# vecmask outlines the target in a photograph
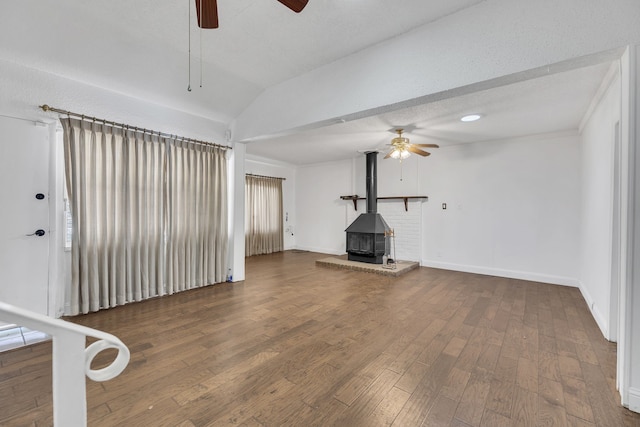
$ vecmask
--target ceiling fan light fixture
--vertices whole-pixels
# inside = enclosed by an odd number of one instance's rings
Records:
[[[402,150],[396,149],[390,155],[390,157],[394,159],[398,159],[402,160],[407,158],[410,156],[410,152],[406,150]]]
[[[422,149],[423,147],[434,148],[438,148],[438,144],[414,144],[410,143],[409,138],[403,137],[402,135],[403,129],[396,129],[397,136],[391,140],[391,149],[384,158],[385,159],[390,158],[402,160],[407,158],[412,154],[416,154],[425,157],[430,155],[430,153]]]
[[[466,115],[462,117],[461,117],[460,121],[465,122],[471,122],[479,120],[481,117],[482,119],[482,115],[475,113],[473,114]]]

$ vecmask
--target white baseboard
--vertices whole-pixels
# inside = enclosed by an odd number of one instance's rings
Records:
[[[486,275],[538,282],[574,287],[579,287],[579,281],[575,278],[542,274],[537,273],[503,269],[452,263],[443,262],[431,260],[422,260],[422,266],[458,271]]]
[[[339,250],[323,248],[313,247],[301,246],[297,245],[294,249],[324,254],[333,255],[342,255],[346,253],[343,249],[342,251]]]
[[[590,311],[602,333],[605,339],[610,340],[609,330],[608,327],[608,323],[605,318],[600,311],[594,300],[582,282],[579,282],[579,286],[580,291],[588,306]]]
[[[630,388],[629,391],[629,410],[634,411],[632,412],[640,413],[640,389],[634,388]]]

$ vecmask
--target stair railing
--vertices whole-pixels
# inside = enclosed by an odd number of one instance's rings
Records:
[[[87,413],[85,375],[95,381],[106,381],[119,375],[126,368],[131,354],[125,344],[113,335],[97,330],[62,320],[49,317],[5,303],[0,302],[0,320],[22,326],[48,334],[53,339],[52,362],[52,372],[53,380],[52,389],[54,425],[62,427],[85,427],[87,423]],[[100,369],[92,370],[91,365],[95,356],[106,349],[118,349],[118,354],[111,364]],[[92,337],[99,340],[85,348],[86,342],[86,337]]]

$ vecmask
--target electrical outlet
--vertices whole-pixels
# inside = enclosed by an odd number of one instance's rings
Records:
[[[442,209],[445,210],[447,209],[447,205],[446,203],[442,203]]]

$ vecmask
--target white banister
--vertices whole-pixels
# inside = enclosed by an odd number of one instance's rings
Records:
[[[68,427],[85,427],[87,422],[85,375],[95,381],[106,381],[119,375],[125,368],[129,362],[130,354],[128,348],[116,337],[107,333],[59,319],[55,319],[1,302],[0,303],[0,320],[12,323],[45,333],[51,336],[53,340],[52,365],[53,385],[53,405],[54,425]],[[118,350],[116,358],[110,365],[98,370],[90,369],[93,358],[102,351],[110,348]],[[99,339],[85,348],[87,336]]]

